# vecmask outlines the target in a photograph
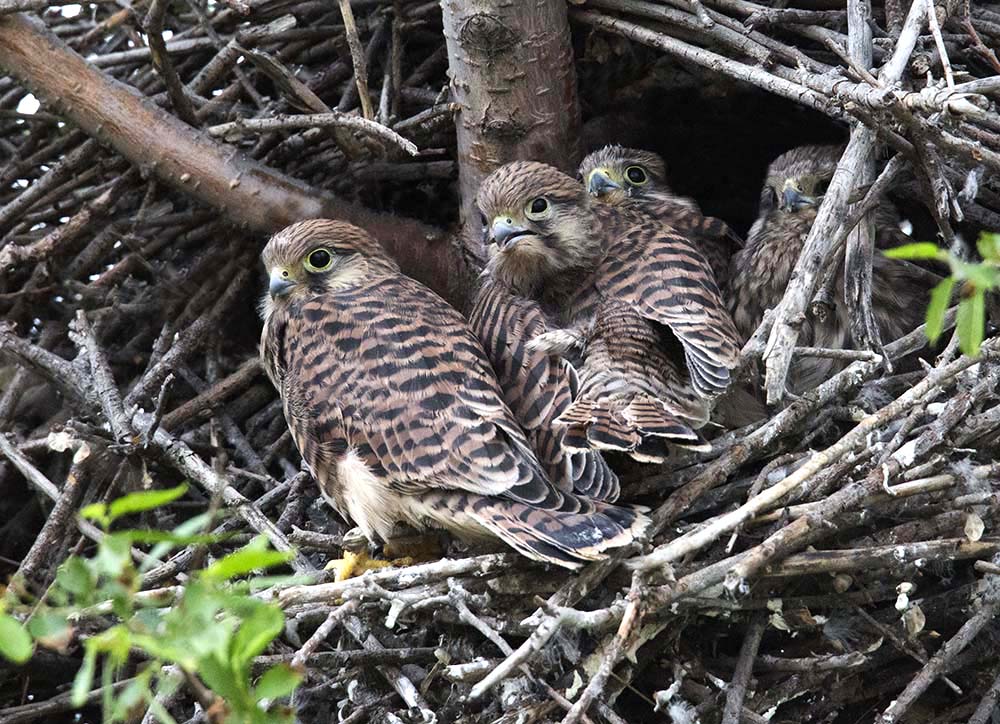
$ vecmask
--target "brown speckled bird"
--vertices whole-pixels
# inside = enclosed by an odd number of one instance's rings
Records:
[[[605,504],[558,490],[548,479],[506,404],[484,351],[460,314],[427,288],[400,273],[396,264],[366,232],[343,222],[312,220],[292,225],[272,237],[261,257],[270,276],[269,295],[264,301],[261,352],[265,369],[280,393],[293,439],[326,499],[339,513],[353,520],[370,540],[389,540],[397,522],[419,528],[444,528],[464,538],[498,538],[525,556],[571,568],[604,556],[607,549],[630,543],[649,521],[638,510]]]
[[[603,202],[615,206],[639,210],[670,226],[693,242],[709,262],[719,287],[726,289],[731,258],[744,242],[723,220],[703,215],[697,203],[692,199],[675,194],[666,183],[666,165],[657,153],[614,145],[609,145],[586,156],[580,165],[578,172],[589,193]]]
[[[770,164],[761,196],[759,214],[749,233],[745,247],[734,256],[730,275],[729,300],[734,319],[743,340],[748,339],[760,324],[765,311],[780,302],[843,150],[843,146],[801,146],[782,154]],[[873,261],[872,303],[883,342],[896,339],[922,323],[928,292],[940,279],[934,273],[906,262],[889,259],[876,252]],[[834,288],[834,312],[824,321],[807,318],[800,332],[798,345],[840,349],[852,347],[844,288],[842,263]],[[794,360],[789,377],[789,389],[798,394],[813,388],[846,364],[840,361],[825,358],[805,357]],[[876,247],[886,248],[910,241],[899,229],[899,216],[890,202],[885,201],[876,208]]]
[[[577,182],[552,167],[532,162],[516,162],[500,168],[484,181],[477,198],[490,241],[498,246],[485,271],[492,280],[537,303],[552,324],[550,330],[534,338],[528,348],[559,355],[579,353],[580,390],[571,406],[559,416],[568,447],[622,450],[641,462],[664,461],[671,445],[702,447],[696,429],[707,421],[712,398],[727,388],[737,358],[736,333],[706,261],[689,240],[644,214],[594,202]]]
[[[562,490],[575,492],[597,500],[614,501],[620,492],[619,480],[597,450],[570,450],[564,445],[565,429],[553,423],[571,404],[578,390],[578,380],[575,368],[566,360],[529,347],[530,340],[551,330],[552,322],[537,302],[516,293],[510,288],[484,274],[480,281],[469,317],[470,325],[482,344],[496,372],[504,397],[552,481]]]

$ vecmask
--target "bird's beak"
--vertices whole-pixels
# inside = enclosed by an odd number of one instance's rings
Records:
[[[592,171],[588,179],[588,192],[594,196],[599,197],[607,194],[614,190],[619,190],[623,187],[611,179],[609,171],[603,168],[597,168]]]
[[[806,206],[814,206],[816,202],[815,198],[802,194],[790,180],[785,183],[779,207],[782,211],[791,212],[795,212]]]
[[[502,250],[514,244],[517,238],[532,234],[529,230],[515,224],[511,218],[507,217],[496,217],[493,221],[490,231],[490,237],[498,246]]]
[[[286,295],[296,283],[287,270],[281,267],[275,267],[270,273],[268,290],[271,297],[273,299]]]

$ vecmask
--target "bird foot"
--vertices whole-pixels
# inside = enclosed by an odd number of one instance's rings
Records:
[[[412,565],[414,561],[409,557],[404,557],[393,560],[385,560],[372,558],[366,551],[357,552],[345,550],[342,558],[333,560],[327,563],[325,569],[334,572],[335,581],[339,582],[362,575],[368,571],[377,570],[390,567],[399,567]]]
[[[344,550],[342,558],[330,561],[324,568],[334,572],[336,582],[343,581],[363,574],[368,571],[394,567],[403,567],[439,559],[443,554],[443,547],[437,534],[428,534],[401,535],[388,540],[382,547],[382,553],[386,558],[373,558],[368,551],[368,542],[359,529],[353,529],[344,536]]]
[[[570,352],[583,347],[583,336],[578,331],[571,329],[558,329],[537,335],[526,344],[527,349],[532,352],[542,352],[549,355],[562,356]]]

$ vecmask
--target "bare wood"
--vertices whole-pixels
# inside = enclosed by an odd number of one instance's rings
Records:
[[[475,206],[475,194],[482,180],[499,165],[522,158],[550,163],[572,173],[578,161],[579,108],[577,102],[575,69],[565,0],[537,0],[528,4],[501,0],[442,0],[444,33],[447,45],[453,100],[462,106],[457,121],[459,180],[462,202],[460,221],[465,230],[467,250],[482,262],[486,255],[479,239],[479,216]]]
[[[732,680],[726,690],[726,701],[721,724],[739,724],[741,712],[748,684],[751,677],[761,640],[767,627],[767,616],[762,612],[755,615],[751,621],[744,637]]]
[[[115,149],[130,161],[151,171],[169,186],[225,212],[232,220],[259,232],[271,233],[297,220],[322,217],[343,219],[369,229],[401,263],[402,269],[447,295],[459,292],[452,280],[462,268],[461,258],[449,255],[446,240],[439,230],[403,217],[373,213],[248,159],[239,152],[190,133],[190,127],[145,99],[136,90],[98,71],[36,20],[20,13],[0,17],[0,65],[90,135]]]
[[[354,74],[364,119],[371,121],[374,117],[368,86],[368,71],[364,49],[361,43],[351,7],[350,0],[339,0],[339,7],[343,21],[354,68]]]

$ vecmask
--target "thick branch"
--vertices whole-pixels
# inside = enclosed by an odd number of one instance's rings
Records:
[[[0,18],[0,65],[90,135],[113,148],[131,162],[150,171],[172,187],[225,212],[234,222],[267,234],[298,220],[320,217],[343,219],[367,228],[398,258],[403,269],[440,291],[456,291],[449,282],[459,261],[442,252],[446,245],[440,231],[416,221],[385,214],[373,213],[248,159],[239,152],[192,131],[188,125],[158,107],[131,87],[97,70],[42,25],[40,21],[21,13]]]

